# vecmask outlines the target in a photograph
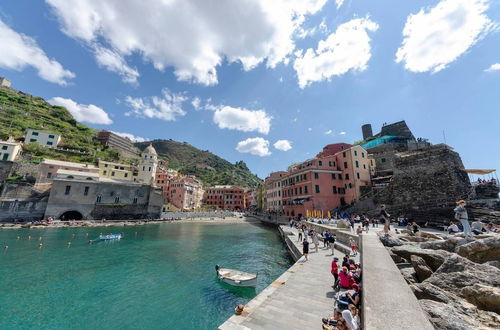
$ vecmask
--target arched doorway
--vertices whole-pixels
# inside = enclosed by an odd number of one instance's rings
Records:
[[[64,221],[73,220],[82,220],[83,218],[83,216],[80,212],[76,211],[67,211],[62,214],[61,215],[59,218]]]

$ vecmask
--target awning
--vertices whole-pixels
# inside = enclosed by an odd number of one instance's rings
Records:
[[[464,169],[465,172],[472,174],[483,175],[495,172],[497,170],[491,169]]]

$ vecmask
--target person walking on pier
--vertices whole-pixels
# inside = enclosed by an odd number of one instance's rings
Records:
[[[316,231],[312,231],[312,241],[315,247],[315,250],[317,254],[318,252],[319,242],[318,233]]]
[[[455,214],[455,219],[459,221],[462,225],[463,226],[464,234],[466,238],[472,238],[472,233],[470,225],[468,219],[468,214],[466,208],[465,210],[466,202],[463,200],[461,200],[457,202],[457,206],[454,210]]]
[[[384,231],[385,235],[388,235],[390,228],[390,214],[386,211],[386,207],[383,203],[380,207],[381,208],[380,215],[380,219],[384,221]]]
[[[300,242],[303,238],[303,230],[300,226],[298,229],[298,241]]]
[[[335,286],[337,285],[338,277],[338,265],[337,263],[339,259],[336,257],[334,257],[331,263],[331,272],[334,277],[335,280],[334,285]]]
[[[309,247],[309,243],[306,237],[305,239],[304,237],[303,242],[303,255],[305,259],[305,261],[308,261]]]

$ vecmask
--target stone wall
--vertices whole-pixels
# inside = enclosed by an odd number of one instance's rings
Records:
[[[12,168],[14,163],[13,162],[5,161],[0,161],[0,184],[4,183],[6,179],[10,176]]]
[[[47,204],[47,198],[36,200],[6,200],[0,201],[0,222],[5,221],[35,221],[43,219]]]
[[[108,204],[110,205],[102,204],[96,204],[90,216],[92,219],[96,219],[119,220],[138,219],[153,218],[159,218],[159,214],[157,217],[153,217],[153,214],[148,214],[148,205],[126,205]]]
[[[454,217],[453,209],[456,201],[460,199],[466,199],[473,194],[472,188],[467,173],[463,171],[463,165],[459,155],[446,145],[440,144],[419,151],[402,153],[394,160],[394,175],[388,187],[376,190],[370,197],[375,205],[384,204],[389,205],[389,213],[394,216],[401,215],[419,223],[429,222],[434,223],[446,223]],[[365,212],[369,215],[373,215],[378,211],[364,209],[361,203],[352,208],[352,212]],[[369,202],[364,205],[374,205]]]

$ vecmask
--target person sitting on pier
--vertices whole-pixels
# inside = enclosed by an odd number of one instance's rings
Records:
[[[339,284],[341,288],[347,289],[351,289],[353,284],[354,284],[354,279],[353,281],[352,275],[348,270],[348,268],[344,266],[339,274]]]
[[[346,294],[347,300],[347,302],[357,308],[359,308],[361,304],[361,289],[359,285],[357,284],[353,284],[352,287],[353,288],[355,292],[353,294],[349,293]]]
[[[471,223],[471,225],[472,233],[476,235],[482,234],[483,226],[482,222],[479,220],[477,220]]]
[[[359,309],[354,305],[352,304],[351,303],[348,307],[348,309],[351,313],[358,326],[361,324],[360,313]]]
[[[448,226],[447,230],[449,234],[455,234],[460,232],[460,230],[456,223],[456,222],[451,221],[450,226]]]
[[[346,326],[348,330],[357,330],[359,329],[359,325],[358,324],[351,313],[347,308],[346,310],[342,311],[342,318],[344,319],[345,323]]]
[[[350,264],[349,263],[349,256],[347,255],[345,255],[342,262],[342,267],[344,267],[349,268]]]

